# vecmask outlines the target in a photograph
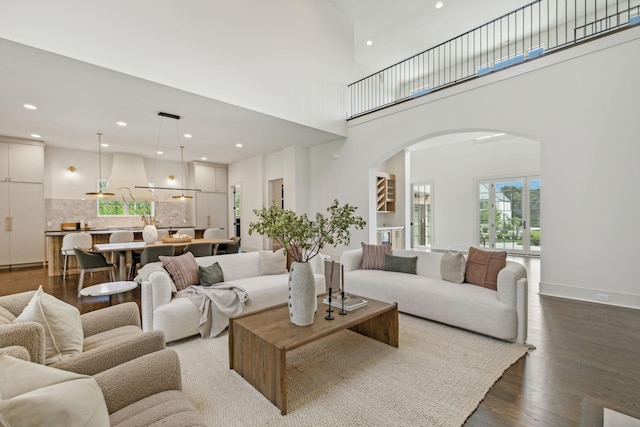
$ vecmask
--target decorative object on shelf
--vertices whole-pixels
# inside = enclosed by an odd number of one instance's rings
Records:
[[[154,243],[157,240],[158,236],[157,229],[155,225],[149,224],[150,225],[145,225],[143,229],[142,236],[145,243],[150,244]]]
[[[330,216],[317,213],[313,221],[305,214],[299,215],[289,209],[282,209],[275,204],[268,208],[253,211],[258,218],[258,222],[250,223],[248,231],[250,235],[255,232],[271,238],[285,249],[285,253],[294,260],[290,271],[289,302],[290,319],[296,325],[305,326],[313,323],[315,307],[317,303],[312,271],[307,262],[315,257],[328,244],[333,246],[349,244],[351,235],[350,227],[362,230],[367,223],[361,217],[354,214],[357,208],[347,204],[341,206],[335,199],[331,206],[326,209]],[[298,300],[297,293],[295,300],[292,294],[301,288],[310,288],[304,294],[306,299],[302,301]],[[305,321],[297,323],[299,311],[304,311],[300,315]],[[306,276],[305,283],[295,283]],[[308,264],[300,269],[296,264]],[[306,281],[310,275],[312,281]],[[308,273],[303,274],[306,269]]]
[[[99,182],[98,180],[99,189],[96,193],[95,191],[85,193],[86,195],[98,197],[106,197],[115,196],[114,193],[107,192],[103,192],[101,186],[102,186],[101,165],[101,139],[102,133],[98,132],[97,134],[99,138],[98,147],[99,169]]]

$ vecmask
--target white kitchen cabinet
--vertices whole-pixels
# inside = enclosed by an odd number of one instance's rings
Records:
[[[204,229],[209,228],[222,228],[226,230],[228,226],[227,199],[227,193],[207,193],[201,192],[196,195],[196,228]]]
[[[44,233],[44,210],[44,184],[16,182],[11,182],[0,182],[0,217],[2,221],[0,229],[0,266],[11,266],[40,263],[44,261],[45,238]]]
[[[194,163],[194,169],[195,187],[205,192],[216,192],[216,168],[212,166],[198,163]]]
[[[215,167],[216,192],[227,193],[228,191],[228,168]]]
[[[41,144],[35,143],[18,143],[0,142],[0,181],[42,183],[44,171],[44,148]]]

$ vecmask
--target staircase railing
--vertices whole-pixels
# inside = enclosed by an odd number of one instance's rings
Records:
[[[531,3],[398,63],[349,85],[350,99],[349,120],[389,106],[412,99],[449,86],[543,56],[545,54],[624,27],[640,24],[640,0],[539,0]]]

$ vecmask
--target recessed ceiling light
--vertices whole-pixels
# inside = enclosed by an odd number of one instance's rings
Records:
[[[187,138],[192,138],[192,135],[190,134],[184,134],[184,137]]]
[[[31,137],[36,138],[41,138],[41,135],[37,134],[31,134]]]
[[[437,2],[435,6],[436,9],[439,9],[443,7],[443,2]]]
[[[367,46],[371,46],[373,44],[372,40],[367,40],[366,43]]]
[[[243,146],[243,144],[241,143],[237,143],[234,145],[238,148],[242,148]]]
[[[105,143],[101,143],[101,146],[104,147],[109,147],[109,144]]]
[[[125,127],[126,125],[127,127],[127,123],[120,121],[119,121],[115,123],[119,126]]]
[[[31,104],[24,104],[24,108],[32,110],[37,110],[37,107]]]
[[[201,161],[202,160],[206,161],[207,159],[207,157],[201,157]]]
[[[163,151],[157,151],[157,154],[162,155],[163,153]]]

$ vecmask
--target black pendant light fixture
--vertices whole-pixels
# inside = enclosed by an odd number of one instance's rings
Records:
[[[183,154],[184,146],[180,144],[181,152],[181,194],[172,196],[173,199],[188,200],[193,198],[193,196],[185,195],[185,191],[192,192],[200,192],[200,189],[185,188],[184,181],[184,163]],[[180,134],[177,121],[181,119],[181,116],[173,114],[163,112],[159,112],[157,115],[162,117],[176,120],[176,129],[178,137],[178,141],[180,138]],[[161,187],[137,186],[136,184],[135,188],[141,188],[155,190],[175,190],[175,187]],[[160,138],[160,131],[158,133],[158,145]],[[162,129],[162,122],[160,122],[160,130]]]
[[[99,138],[98,148],[99,166],[99,173],[98,192],[88,192],[85,194],[89,196],[100,197],[106,197],[115,196],[114,193],[107,192],[103,192],[102,189],[101,165],[101,139],[102,133],[98,132],[97,134]]]
[[[184,192],[185,191],[184,186],[184,164],[183,155],[184,145],[180,145],[181,151],[181,186],[182,186],[180,195],[175,195],[171,197],[174,199],[178,199],[185,200],[192,199],[193,197],[189,195],[185,195]]]

